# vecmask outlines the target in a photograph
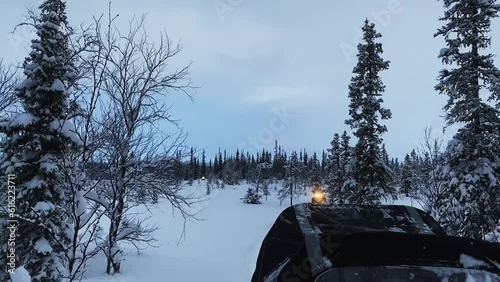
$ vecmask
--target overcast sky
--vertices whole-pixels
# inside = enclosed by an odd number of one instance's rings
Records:
[[[113,12],[119,14],[120,23],[125,24],[133,15],[148,14],[146,26],[153,40],[161,30],[166,30],[172,39],[181,40],[184,49],[177,59],[186,63],[193,61],[191,78],[198,88],[194,103],[180,94],[172,97],[176,103],[172,111],[174,117],[182,120],[182,125],[189,134],[188,144],[207,150],[209,157],[221,147],[233,153],[238,146],[251,151],[255,147],[272,149],[275,139],[288,150],[306,148],[310,153],[328,148],[334,133],[350,129],[343,122],[348,116],[348,86],[356,60],[356,45],[359,41],[360,29],[366,17],[374,22],[381,33],[384,50],[383,58],[391,61],[390,69],[382,74],[386,89],[384,106],[392,110],[393,118],[386,123],[389,131],[384,137],[390,156],[401,157],[421,142],[424,128],[432,125],[439,134],[443,126],[442,109],[447,97],[438,95],[434,88],[441,63],[437,56],[444,43],[443,39],[432,36],[442,24],[437,20],[443,13],[442,1],[389,0],[311,1],[285,0],[188,0],[115,0],[113,4]],[[15,35],[9,34],[25,13],[27,7],[42,2],[38,0],[3,0],[1,4],[2,15],[0,34],[3,38],[0,48],[0,56],[7,61],[20,62],[27,53],[30,31],[21,29]],[[68,18],[73,26],[92,21],[92,16],[107,13],[107,0],[68,0]],[[498,54],[500,35],[493,39],[492,52]],[[500,28],[497,19],[493,27],[497,35]]]

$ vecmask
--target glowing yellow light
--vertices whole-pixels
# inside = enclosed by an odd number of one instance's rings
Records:
[[[315,197],[313,198],[323,198],[323,193],[319,192],[315,192],[313,196]]]

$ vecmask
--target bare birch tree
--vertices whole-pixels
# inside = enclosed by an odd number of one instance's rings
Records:
[[[174,153],[183,150],[185,135],[169,112],[171,105],[167,103],[172,91],[180,92],[192,98],[193,88],[189,79],[189,64],[178,69],[170,70],[173,58],[181,52],[181,46],[172,42],[166,33],[162,33],[158,43],[150,42],[144,28],[144,16],[129,22],[128,31],[124,34],[114,26],[111,19],[107,27],[96,28],[96,38],[99,42],[99,46],[108,56],[101,58],[100,63],[103,70],[102,84],[98,89],[105,95],[100,104],[102,120],[101,124],[103,141],[98,155],[107,165],[106,180],[101,182],[93,199],[105,209],[105,214],[110,220],[109,233],[102,247],[107,257],[106,273],[119,273],[123,252],[119,243],[125,241],[131,243],[140,251],[143,247],[154,244],[153,232],[158,228],[155,224],[148,225],[137,207],[157,203],[159,199],[165,199],[187,219],[195,217],[196,213],[191,211],[190,206],[199,199],[192,193],[186,192],[173,173]],[[176,131],[168,134],[159,129],[173,124]]]
[[[106,59],[109,55],[109,51],[101,47],[95,35],[102,21],[102,17],[95,20],[94,24],[86,27],[81,25],[78,33],[74,33],[70,40],[70,45],[72,49],[71,59],[75,65],[76,75],[70,94],[72,104],[72,113],[67,122],[72,125],[71,131],[79,139],[80,147],[76,150],[71,151],[66,154],[59,165],[64,176],[63,181],[60,185],[64,186],[68,199],[66,211],[67,220],[71,230],[70,240],[65,249],[67,274],[68,281],[79,281],[83,278],[88,261],[101,251],[100,244],[103,235],[103,231],[100,221],[106,210],[98,203],[94,202],[96,187],[100,184],[101,179],[87,177],[91,169],[90,165],[103,141],[102,132],[99,126],[97,107],[102,96],[101,91],[104,80]]]
[[[440,170],[443,163],[443,138],[439,136],[432,136],[432,128],[429,127],[424,130],[424,140],[420,145],[418,152],[423,163],[422,167],[420,183],[419,199],[424,206],[425,209],[432,214],[435,218],[439,219],[439,214],[437,214],[437,208],[446,195],[444,194],[445,190],[440,183]]]

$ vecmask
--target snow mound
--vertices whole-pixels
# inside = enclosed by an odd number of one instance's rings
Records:
[[[35,250],[39,253],[47,254],[51,252],[52,252],[52,248],[49,243],[45,238],[40,238],[35,244]]]
[[[13,272],[15,273],[10,273],[10,278],[12,281],[13,282],[31,282],[31,278],[27,270],[23,267],[19,267]]]
[[[35,205],[34,210],[36,212],[45,212],[43,213],[50,211],[54,209],[56,207],[51,203],[43,202],[39,202]]]

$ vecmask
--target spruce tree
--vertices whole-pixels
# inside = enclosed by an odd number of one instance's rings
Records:
[[[409,195],[416,190],[415,184],[416,185],[415,179],[416,181],[416,173],[414,163],[412,159],[409,154],[406,154],[404,160],[401,171],[401,184],[400,193],[402,193],[407,196],[411,196]]]
[[[193,164],[193,179],[199,179],[199,169],[200,167],[198,159],[195,156]]]
[[[340,174],[342,186],[340,197],[336,200],[340,203],[343,203],[348,199],[350,183],[353,183],[352,178],[351,163],[352,165],[352,153],[353,149],[350,144],[351,137],[347,134],[345,130],[340,138]]]
[[[195,164],[194,149],[192,146],[190,149],[190,155],[189,166],[188,177],[190,185],[191,185],[195,177]]]
[[[382,107],[382,94],[385,88],[379,75],[380,72],[389,68],[389,62],[382,59],[380,55],[383,51],[381,43],[375,41],[382,36],[375,29],[375,25],[366,19],[363,28],[363,43],[358,44],[358,62],[353,71],[354,75],[349,86],[349,96],[350,100],[349,111],[350,119],[346,120],[346,124],[350,126],[357,138],[357,142],[354,148],[353,155],[352,171],[353,181],[350,188],[349,202],[368,204],[369,203],[380,203],[383,197],[394,196],[394,189],[391,185],[391,176],[390,169],[384,163],[380,147],[383,142],[381,135],[387,131],[386,125],[380,124],[380,120],[386,120],[391,118],[391,111]]]
[[[16,211],[12,218],[17,221],[16,244],[17,266],[24,266],[31,276],[32,281],[57,282],[64,280],[66,263],[64,251],[69,240],[69,227],[66,221],[65,210],[67,204],[66,193],[61,185],[63,179],[59,167],[65,154],[80,147],[79,140],[72,131],[75,127],[67,120],[75,109],[75,103],[71,102],[68,89],[74,83],[75,69],[70,59],[72,54],[68,43],[71,30],[68,25],[66,13],[66,0],[46,0],[39,6],[40,14],[36,16],[36,37],[31,44],[31,51],[23,63],[25,79],[16,89],[16,94],[22,105],[22,113],[5,119],[0,122],[0,130],[5,136],[0,145],[3,154],[0,160],[1,176],[15,175]],[[8,182],[2,179],[1,190],[6,191]],[[1,232],[8,231],[3,227]]]
[[[302,178],[302,172],[304,168],[303,162],[300,159],[297,152],[293,151],[285,166],[286,172],[282,187],[278,192],[277,196],[280,201],[280,205],[285,199],[289,198],[290,202],[290,205],[293,205],[293,199],[296,198],[303,193],[303,189],[300,186]]]
[[[389,156],[386,149],[385,144],[382,144],[381,151],[382,158],[383,160],[385,165],[389,166],[390,161],[389,160]]]
[[[316,152],[314,152],[310,160],[311,165],[309,170],[310,180],[313,183],[320,183],[322,182],[321,173],[321,167],[320,162],[317,156]]]
[[[343,186],[344,182],[341,173],[342,166],[341,161],[342,156],[341,147],[340,135],[337,133],[335,133],[333,139],[330,144],[331,144],[331,148],[328,149],[327,169],[328,171],[326,182],[328,191],[331,196],[338,199],[341,195],[341,190]]]
[[[224,167],[225,159],[223,162],[222,153],[221,154],[220,149],[219,147],[218,160],[218,177],[221,178],[222,172],[222,171]]]
[[[248,188],[247,191],[246,195],[242,198],[241,199],[244,203],[251,204],[261,204],[261,201],[262,195],[257,192],[254,188]]]
[[[442,223],[451,234],[476,238],[482,238],[485,233],[492,230],[500,216],[500,209],[498,205],[500,188],[500,71],[494,66],[492,54],[485,54],[492,40],[489,36],[491,20],[499,15],[500,5],[494,0],[444,0],[445,13],[439,20],[446,22],[434,35],[444,37],[447,46],[440,51],[439,57],[448,68],[442,69],[439,74],[439,82],[435,88],[439,93],[449,96],[444,108],[447,126],[457,124],[461,126],[448,145],[445,155],[446,162],[441,171],[441,186],[450,194],[440,205]]]
[[[220,170],[218,159],[217,153],[214,158],[214,168],[213,166],[214,174],[215,176],[219,176]]]
[[[321,166],[322,176],[325,177],[327,165],[327,154],[323,149],[322,153]]]
[[[207,177],[207,168],[206,159],[205,150],[202,151],[202,155],[201,172],[201,176],[203,177]]]

